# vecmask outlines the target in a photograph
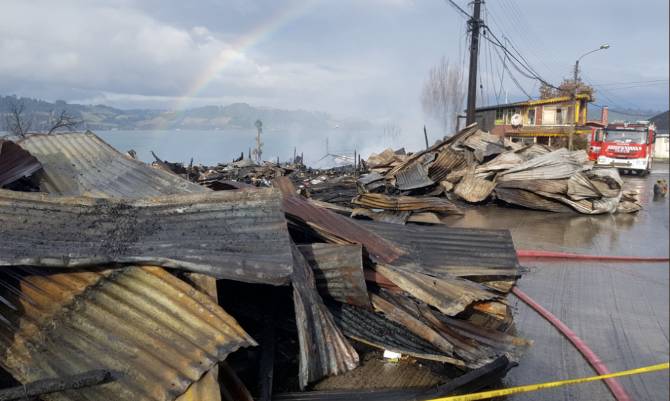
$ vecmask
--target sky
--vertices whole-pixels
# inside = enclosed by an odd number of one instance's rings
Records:
[[[359,117],[396,124],[406,130],[431,123],[421,110],[420,91],[430,68],[444,56],[452,65],[467,68],[465,18],[444,0],[61,0],[0,0],[0,93],[88,104],[103,104],[123,108],[152,108],[177,109],[205,105],[247,102],[257,106],[325,111],[340,117]],[[482,16],[495,35],[517,49],[544,80],[556,84],[571,74],[576,57],[607,42],[611,47],[584,57],[580,63],[584,80],[597,86],[596,103],[616,108],[668,109],[668,0],[613,1],[609,0],[563,0],[559,2],[524,0],[488,0]],[[478,104],[484,105],[527,98],[506,74],[501,81],[501,62],[492,46],[486,45],[480,51],[480,85]],[[522,89],[532,96],[537,96],[538,82],[516,75]],[[466,0],[453,0],[464,9],[471,10]]]

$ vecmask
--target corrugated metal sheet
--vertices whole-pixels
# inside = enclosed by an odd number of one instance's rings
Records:
[[[424,196],[420,197],[406,196],[392,196],[375,193],[370,193],[366,194],[359,194],[351,203],[373,209],[381,209],[399,211],[426,212],[437,212],[457,214],[463,213],[456,205],[444,198],[432,197]]]
[[[525,160],[518,154],[514,152],[504,152],[494,158],[490,161],[481,165],[477,166],[475,172],[477,176],[485,176],[490,173],[509,169],[514,167],[522,163]]]
[[[0,191],[0,266],[20,265],[70,267],[116,263],[132,264],[144,263],[188,270],[236,280],[274,284],[285,284],[292,272],[289,236],[284,215],[281,210],[281,197],[278,191],[271,189],[252,191],[230,191],[166,196],[142,200],[93,199],[80,197],[54,197],[41,194]]]
[[[520,275],[519,265],[511,235],[508,230],[496,230],[474,229],[447,227],[443,225],[430,226],[408,225],[402,226],[375,222],[361,221],[361,225],[385,238],[395,244],[406,253],[391,264],[398,267],[405,267],[432,275],[449,274],[455,276],[511,276],[515,277]]]
[[[395,211],[375,210],[364,208],[354,208],[351,214],[351,217],[361,217],[368,218],[373,220],[387,223],[398,224],[405,224],[413,213],[408,211]]]
[[[463,366],[466,364],[456,358],[454,354],[454,346],[450,342],[434,329],[425,323],[416,316],[381,296],[371,293],[370,298],[375,310],[384,314],[385,317],[403,326],[412,333],[428,342],[440,351],[444,355],[453,359],[450,363]]]
[[[503,141],[500,136],[490,134],[481,130],[477,130],[474,134],[470,135],[463,141],[463,145],[473,150],[475,158],[481,163],[486,157],[504,152],[505,150]]]
[[[27,177],[40,170],[42,166],[38,160],[28,152],[13,142],[9,141],[0,140],[0,187],[10,184],[23,177]]]
[[[382,314],[358,307],[343,304],[331,306],[331,310],[338,325],[346,336],[356,341],[384,350],[386,349],[406,355],[410,355],[418,358],[443,362],[448,362],[452,360],[427,341],[408,331],[405,327],[386,318]]]
[[[615,197],[619,195],[623,187],[623,182],[617,168],[595,168],[587,173],[588,177],[601,194],[606,197]]]
[[[43,164],[43,172],[39,175],[41,191],[65,195],[80,195],[94,197],[115,197],[134,198],[190,192],[203,192],[208,190],[201,186],[183,179],[174,174],[153,168],[137,160],[124,156],[91,132],[84,133],[68,133],[49,135],[32,135],[19,142],[20,146],[37,158]]]
[[[357,368],[359,361],[358,355],[336,325],[331,314],[319,295],[317,291],[314,277],[311,269],[298,249],[293,245],[294,269],[292,278],[295,312],[300,350],[299,355],[299,385],[302,390],[310,383],[318,380],[326,376],[335,375]]]
[[[456,185],[454,189],[454,193],[466,201],[475,203],[477,202],[481,202],[488,198],[496,185],[494,182],[480,178],[475,177],[473,174],[466,174]]]
[[[554,199],[567,205],[574,209],[576,211],[585,214],[594,214],[615,213],[621,197],[621,194],[614,198],[604,198],[589,200],[588,199],[582,200],[573,200],[563,195],[544,192],[538,192],[538,195],[548,198]]]
[[[499,186],[495,190],[495,194],[497,198],[507,203],[537,210],[542,210],[560,213],[569,213],[574,211],[572,209],[556,201],[538,195],[534,192],[528,191],[523,189],[505,188]]]
[[[448,148],[445,148],[438,152],[435,160],[429,167],[428,172],[429,178],[435,182],[442,181],[451,171],[460,167],[465,162],[464,156],[460,153]]]
[[[450,345],[453,350],[451,356],[457,360],[453,364],[461,363],[470,368],[476,368],[484,366],[502,355],[506,355],[512,359],[517,358],[521,348],[516,346],[510,347],[489,346],[487,342],[481,342],[465,331],[456,331],[445,321],[447,317],[423,303],[418,302],[414,299],[401,293],[381,290],[379,295],[371,295],[371,299],[375,308],[383,312],[387,317],[404,325],[415,334],[427,340],[440,349],[445,350],[443,346],[438,345],[443,343]],[[487,330],[487,334],[501,342],[509,341],[506,335],[500,332],[493,330]]]
[[[121,373],[118,381],[98,386],[53,394],[42,398],[51,401],[115,400],[140,401],[172,401],[215,364],[240,347],[256,344],[229,315],[207,296],[161,269],[153,267],[130,267],[113,271],[94,271],[45,274],[43,270],[16,268],[2,272],[0,283],[5,290],[1,304],[0,341],[6,350],[0,360],[3,366],[19,380],[25,382],[102,368]]]
[[[428,173],[427,163],[420,159],[414,163],[409,165],[395,174],[395,183],[397,188],[404,191],[426,187],[434,184],[435,182],[429,178]],[[422,158],[426,158],[429,156],[435,157],[435,154],[427,154]]]
[[[456,146],[473,134],[478,130],[476,123],[466,127],[458,133],[442,141],[440,141],[431,146],[427,149],[423,151],[415,153],[398,165],[393,168],[386,174],[386,178],[389,179],[393,178],[399,172],[410,166],[426,154],[438,151],[448,146]]]
[[[446,276],[439,278],[431,276],[418,272],[409,271],[394,267],[377,264],[374,269],[403,290],[414,297],[433,306],[448,316],[453,316],[463,311],[474,302],[499,299],[501,297],[477,283],[457,277],[450,277]]]
[[[285,213],[313,229],[318,230],[319,234],[350,243],[358,243],[363,245],[369,254],[373,255],[383,261],[390,262],[398,258],[402,252],[392,244],[378,235],[366,229],[356,221],[328,210],[311,204],[304,198],[296,195],[295,189],[287,177],[279,177],[272,183],[282,191],[283,197],[283,208]]]
[[[158,170],[124,155],[117,151],[91,132],[84,133],[71,133],[45,136],[37,134],[24,140],[22,144],[35,151],[39,161],[48,165],[47,170],[42,172],[40,178],[42,190],[61,195],[65,194],[102,197],[120,197],[130,198],[189,192],[207,192],[207,189],[183,179],[171,173]],[[193,384],[182,396],[184,400],[192,399],[216,401],[220,394],[215,369],[211,370],[199,381]],[[209,295],[216,297],[216,289],[215,278],[194,273],[189,275],[192,281],[196,281]]]
[[[575,152],[571,152],[564,148],[562,148],[552,152],[538,156],[501,173],[496,178],[498,182],[521,180],[556,179],[561,179],[568,178],[574,174],[585,169],[585,165],[582,159],[581,153]]]
[[[584,173],[576,173],[567,180],[567,191],[565,192],[573,200],[580,200],[585,199],[598,198],[602,196],[596,187],[592,183]]]
[[[541,179],[542,180],[531,180],[507,181],[500,183],[496,186],[496,191],[499,188],[516,189],[520,189],[532,192],[545,192],[566,194],[568,190],[568,179],[545,180]]]
[[[297,247],[306,259],[313,271],[317,287],[321,294],[340,302],[365,307],[371,307],[367,292],[363,270],[363,261],[362,248],[361,244],[349,245],[342,245],[318,243],[303,245]]]

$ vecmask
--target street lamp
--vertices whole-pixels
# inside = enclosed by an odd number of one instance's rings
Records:
[[[582,58],[590,54],[601,50],[605,50],[609,48],[609,44],[603,44],[598,48],[585,53],[579,57],[576,61],[574,71],[574,75],[575,93],[576,95],[576,90],[578,78],[579,67],[579,63]]]
[[[578,89],[579,71],[579,63],[582,58],[588,55],[601,50],[605,50],[609,48],[609,44],[605,43],[598,48],[587,52],[582,55],[576,60],[574,70],[574,79],[573,86],[574,84],[573,93],[573,99],[575,102],[574,108],[575,106],[574,119],[576,124],[578,120],[578,116],[576,114],[577,93]],[[573,135],[574,129],[570,130],[568,149],[573,150]]]

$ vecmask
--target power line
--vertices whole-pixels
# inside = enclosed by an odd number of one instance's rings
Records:
[[[503,19],[504,22],[512,22],[504,25],[494,17],[496,16],[491,14],[491,22],[496,25],[500,31],[504,32],[506,27],[511,27],[514,31],[518,33],[518,37],[522,40],[531,53],[539,63],[543,65],[550,74],[559,76],[562,74],[557,74],[550,66],[545,63],[545,58],[551,58],[554,63],[557,63],[554,55],[550,53],[550,57],[542,56],[535,51],[539,48],[546,48],[542,41],[540,36],[534,33],[531,27],[526,21],[522,13],[512,0],[509,0],[509,6],[504,6],[499,2],[495,2],[499,7],[501,13],[509,16]],[[514,45],[514,41],[510,37],[510,35],[502,35],[509,41],[510,45],[520,54],[518,50],[518,46]],[[533,43],[527,38],[533,37]],[[536,70],[537,75],[539,75]]]
[[[452,0],[445,0],[446,3],[450,5],[458,11],[465,16],[466,19],[470,19],[471,17],[469,13],[468,13],[462,8]]]
[[[548,82],[533,70],[534,69],[522,61],[502,43],[486,24],[484,26],[485,30],[491,35],[483,35],[483,37],[491,43],[500,48],[509,56],[512,62],[512,66],[521,74],[526,77],[530,79],[535,79],[548,86],[555,89],[559,89],[553,85]],[[521,70],[522,67],[525,71],[525,72]],[[491,39],[492,36],[494,40]]]
[[[595,86],[616,86],[621,85],[636,84],[657,83],[667,82],[670,80],[666,79],[660,79],[658,80],[638,81],[622,82],[604,83],[592,84]]]
[[[615,109],[613,109],[607,106],[601,105],[594,103],[590,103],[593,105],[600,108],[608,107],[608,110],[617,114],[620,114],[633,117],[646,117],[644,118],[650,117],[649,114],[636,114]]]
[[[518,89],[522,92],[530,99],[532,99],[532,96],[525,90],[514,76],[509,68],[506,64],[504,59],[503,58],[500,54],[497,48],[494,47],[493,49],[500,59],[504,70],[507,71],[508,75]],[[507,53],[504,54],[507,55]]]
[[[627,86],[613,87],[608,87],[607,90],[609,91],[613,91],[631,89],[638,88],[663,87],[668,87],[665,85],[660,84],[662,83],[649,83],[647,84],[631,85]],[[597,88],[602,89],[603,88],[598,85],[592,84],[593,86]]]

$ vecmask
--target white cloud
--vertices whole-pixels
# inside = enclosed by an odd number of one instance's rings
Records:
[[[265,92],[268,97],[278,93],[291,93],[299,96],[312,95],[342,78],[341,74],[307,63],[258,62],[245,53],[219,38],[204,26],[180,28],[159,21],[132,7],[134,2],[127,0],[92,1],[64,0],[55,7],[50,0],[30,1],[11,0],[3,2],[3,11],[0,15],[0,79],[0,88],[10,90],[14,82],[39,86],[69,87],[85,92],[90,91],[89,100],[100,99],[100,93],[113,94],[117,99],[125,94],[132,102],[143,96],[158,99],[175,98],[189,92],[199,81],[207,83],[199,95],[208,96],[235,93],[249,97]]]

